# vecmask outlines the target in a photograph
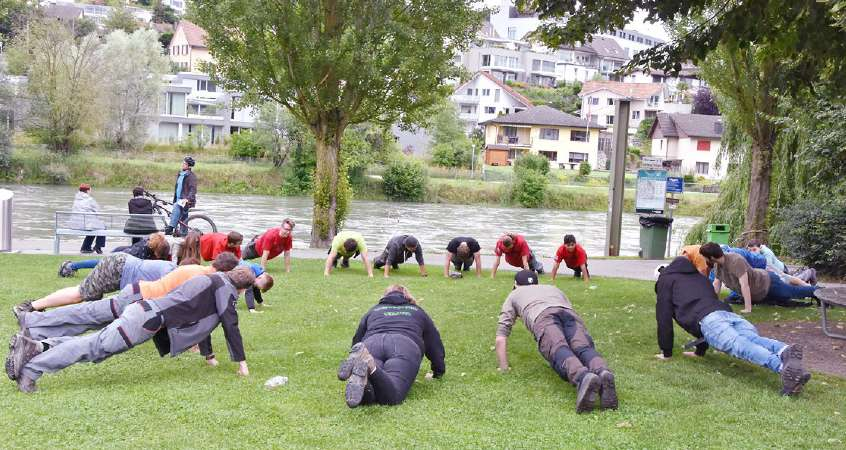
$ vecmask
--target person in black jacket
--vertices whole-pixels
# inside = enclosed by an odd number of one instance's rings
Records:
[[[670,265],[662,269],[655,287],[657,296],[656,313],[658,344],[662,352],[655,356],[662,360],[670,359],[673,353],[673,319],[686,331],[697,338],[695,352],[684,352],[685,356],[700,357],[704,355],[709,346],[733,356],[770,369],[780,375],[782,383],[782,395],[794,395],[799,393],[810,378],[810,374],[804,369],[802,360],[803,350],[799,344],[790,345],[760,336],[754,326],[741,316],[733,313],[729,305],[720,302],[709,280],[700,273],[687,257],[682,256],[674,259]]]
[[[186,230],[180,229],[185,227],[178,227],[180,221],[186,222],[188,215],[188,211],[196,205],[197,178],[192,169],[195,164],[195,160],[190,156],[186,156],[183,161],[181,170],[177,176],[173,200],[173,207],[170,224],[165,229],[165,234],[173,234],[175,230],[179,235],[184,235]]]
[[[430,317],[416,303],[414,298],[404,286],[394,285],[387,288],[379,302],[364,315],[352,340],[353,345],[346,360],[341,363],[338,372],[339,379],[347,381],[345,399],[351,409],[363,404],[396,405],[404,400],[416,377],[424,354],[431,362],[432,377],[439,378],[445,373],[444,348],[438,331]]]
[[[140,300],[126,307],[117,319],[97,332],[81,336],[52,338],[36,341],[21,333],[14,335],[10,344],[10,354],[6,361],[6,371],[10,379],[16,380],[20,391],[30,393],[36,391],[36,381],[45,373],[55,372],[79,362],[100,362],[152,339],[161,356],[168,354],[175,356],[198,344],[209,365],[214,366],[218,364],[212,349],[210,333],[221,323],[231,358],[239,364],[238,374],[245,376],[249,374],[238,322],[236,304],[239,294],[254,283],[254,274],[248,267],[238,267],[228,272],[195,276],[156,301]]]
[[[133,189],[133,198],[129,200],[128,205],[129,214],[136,215],[148,215],[151,217],[141,217],[135,216],[128,219],[124,227],[124,232],[128,234],[147,234],[156,233],[158,230],[153,216],[154,210],[152,202],[144,196],[144,188],[139,186]],[[140,237],[133,237],[130,243],[135,244],[143,238]]]

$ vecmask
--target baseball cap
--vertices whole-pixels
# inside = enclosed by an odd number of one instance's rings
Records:
[[[538,275],[534,271],[526,270],[522,270],[515,275],[515,282],[518,286],[533,285],[538,284]]]
[[[418,240],[414,237],[413,236],[409,236],[405,238],[404,242],[403,242],[406,247],[414,247],[416,248],[418,244]]]

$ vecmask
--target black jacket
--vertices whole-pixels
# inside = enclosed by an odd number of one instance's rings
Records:
[[[174,193],[174,198],[173,202],[175,203],[179,200],[184,199],[188,199],[187,207],[192,208],[196,206],[196,201],[197,183],[198,185],[197,177],[192,170],[189,170],[183,181],[181,192],[177,193],[176,190],[178,183],[179,174],[177,174]]]
[[[413,252],[409,252],[404,245],[405,239],[410,235],[399,235],[390,239],[386,246],[385,251],[387,255],[385,263],[389,265],[400,264],[404,262],[413,255],[420,266],[424,264],[422,249],[422,245],[418,242],[417,246]]]
[[[418,306],[412,304],[402,295],[398,293],[392,293],[380,300],[378,304],[369,310],[362,318],[352,341],[353,345],[373,335],[384,333],[394,333],[406,336],[413,340],[430,361],[433,376],[440,377],[445,373],[445,350],[438,331],[430,317]]]
[[[112,253],[124,253],[143,260],[149,260],[156,259],[148,245],[150,239],[145,237],[140,239],[138,242],[129,246],[120,246],[113,249]]]
[[[128,209],[130,214],[137,214],[150,215],[150,217],[140,217],[136,216],[128,218],[124,228],[124,232],[130,234],[148,234],[158,232],[154,217],[152,215],[154,211],[152,203],[149,199],[142,197],[134,197],[128,201]]]
[[[657,296],[656,313],[658,344],[666,357],[672,356],[674,335],[673,330],[673,318],[686,331],[697,338],[701,338],[702,334],[699,323],[705,316],[715,311],[732,311],[730,307],[719,300],[710,281],[698,272],[693,264],[685,257],[677,257],[663,270],[656,283],[655,288]],[[700,356],[704,354],[708,347],[706,342],[697,345],[696,353]]]

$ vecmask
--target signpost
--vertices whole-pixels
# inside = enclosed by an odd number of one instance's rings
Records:
[[[641,169],[638,171],[635,206],[637,213],[660,214],[664,213],[667,182],[667,170]]]
[[[684,179],[681,177],[667,177],[667,183],[666,192],[671,193],[683,193],[684,183]]]
[[[666,201],[668,208],[668,215],[671,219],[674,211],[678,206],[680,199],[675,197],[675,194],[682,194],[684,190],[684,179],[681,177],[667,177],[666,188],[667,196]],[[670,223],[668,231],[667,252],[666,256],[671,257],[672,227],[672,223]]]

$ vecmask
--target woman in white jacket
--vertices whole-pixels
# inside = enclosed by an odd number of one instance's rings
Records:
[[[87,213],[99,213],[99,205],[90,194],[91,185],[84,183],[79,186],[79,192],[77,192],[73,203],[72,212]],[[106,228],[104,223],[98,216],[94,215],[73,214],[70,219],[69,224],[70,228],[81,230],[102,230]],[[95,252],[102,255],[102,249],[105,245],[105,236],[96,236],[90,235],[85,237],[81,249],[81,253],[90,253]],[[94,243],[94,247],[92,250],[92,243]]]

